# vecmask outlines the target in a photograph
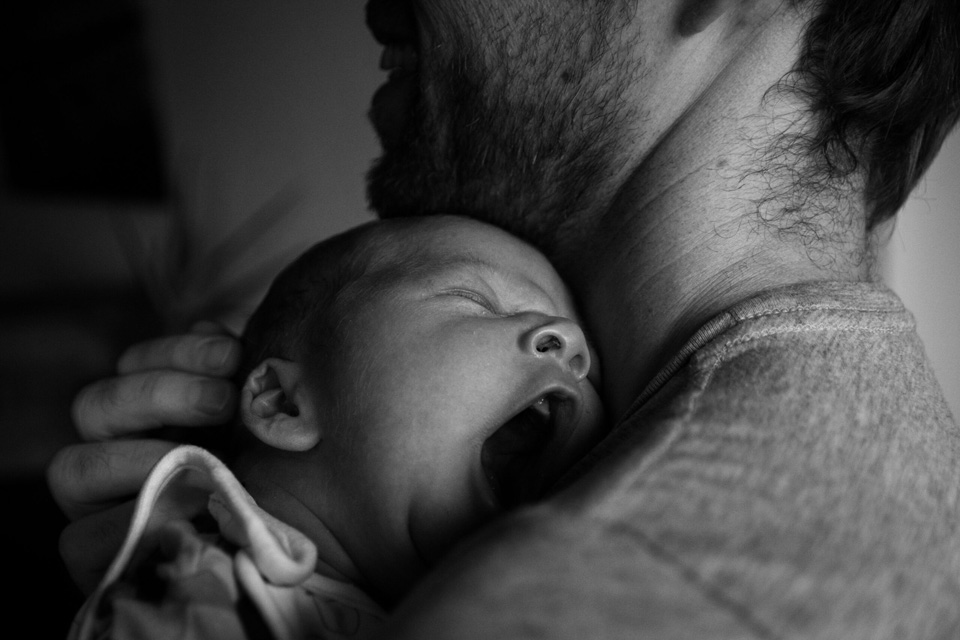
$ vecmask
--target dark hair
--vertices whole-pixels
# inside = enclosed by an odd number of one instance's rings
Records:
[[[311,359],[324,358],[331,353],[349,309],[349,301],[359,299],[392,282],[396,275],[416,269],[421,260],[421,241],[406,234],[397,234],[423,225],[432,226],[445,224],[445,218],[411,216],[403,219],[377,220],[355,227],[318,243],[299,256],[274,279],[266,295],[249,319],[242,335],[243,358],[237,374],[240,384],[252,369],[265,358],[273,356],[310,363]]]
[[[268,357],[282,357],[293,360],[300,360],[319,351],[325,338],[332,335],[338,316],[336,309],[339,296],[349,284],[359,279],[364,273],[370,252],[360,242],[370,225],[364,225],[319,242],[302,254],[282,271],[273,281],[266,295],[247,322],[242,336],[243,358],[237,374],[239,384],[259,362]]]
[[[278,357],[302,363],[305,374],[316,380],[330,360],[342,339],[342,325],[346,312],[342,303],[347,293],[363,280],[376,260],[389,250],[387,236],[373,231],[387,222],[371,222],[323,240],[304,252],[275,277],[267,293],[247,322],[241,337],[242,359],[234,378],[235,383],[242,388],[246,378],[257,365],[268,357]],[[232,422],[215,431],[204,444],[215,451],[230,465],[238,455],[255,441],[238,414]]]
[[[895,215],[934,158],[960,115],[960,11],[955,0],[793,0],[795,5],[812,13],[793,80],[795,89],[807,99],[818,127],[807,143],[830,178],[848,178],[862,168],[865,184],[868,230]]]
[[[441,219],[412,217],[403,219],[372,221],[321,241],[302,254],[275,277],[267,293],[247,322],[241,338],[243,356],[235,377],[236,384],[242,388],[247,375],[267,357],[279,357],[301,363],[305,376],[319,384],[330,371],[329,362],[337,360],[339,349],[345,344],[353,302],[364,299],[395,280],[397,275],[417,268],[420,244],[416,239],[395,233],[422,225],[444,224]],[[252,438],[238,417],[218,433],[214,447],[229,464]]]

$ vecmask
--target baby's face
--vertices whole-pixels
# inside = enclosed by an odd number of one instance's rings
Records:
[[[336,361],[336,377],[345,384],[336,395],[346,399],[337,412],[344,424],[327,431],[322,446],[335,453],[332,477],[345,501],[353,556],[366,574],[400,575],[397,585],[408,583],[462,535],[506,508],[535,498],[601,437],[603,414],[596,387],[597,361],[578,325],[570,294],[547,260],[530,246],[492,226],[460,218],[436,218],[399,240],[417,248],[416,267],[385,268],[389,284],[350,308],[343,357]]]

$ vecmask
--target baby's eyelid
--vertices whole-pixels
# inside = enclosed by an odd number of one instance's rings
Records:
[[[446,292],[449,294],[468,299],[484,308],[493,314],[500,315],[500,313],[485,295],[475,291],[467,289],[453,289]]]

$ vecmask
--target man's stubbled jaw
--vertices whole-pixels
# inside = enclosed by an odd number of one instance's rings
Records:
[[[623,96],[636,71],[612,44],[611,33],[622,27],[620,14],[568,1],[547,11],[535,3],[477,8],[469,12],[450,3],[417,4],[413,30],[411,4],[373,0],[368,6],[368,24],[386,48],[385,61],[393,70],[389,81],[378,91],[370,114],[385,149],[368,174],[368,197],[371,207],[382,217],[437,213],[468,215],[502,226],[551,254],[565,226],[592,207],[624,142],[625,123],[633,115]]]

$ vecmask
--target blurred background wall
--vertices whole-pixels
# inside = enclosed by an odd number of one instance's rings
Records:
[[[364,201],[363,176],[378,147],[365,118],[366,106],[382,75],[378,68],[379,51],[363,25],[364,3],[356,0],[190,0],[45,0],[0,3],[0,62],[5,84],[0,96],[0,424],[0,494],[9,515],[0,537],[7,553],[8,611],[36,611],[39,596],[44,614],[23,619],[32,637],[63,637],[80,599],[60,564],[56,543],[65,521],[48,495],[42,474],[56,449],[75,440],[69,416],[70,400],[83,384],[113,374],[115,360],[127,343],[180,326],[198,315],[214,315],[237,330],[276,270],[309,243],[371,218]]]
[[[181,327],[195,317],[217,316],[237,330],[276,270],[309,243],[371,218],[364,201],[364,173],[379,149],[365,116],[371,95],[385,77],[378,69],[379,48],[363,26],[364,3],[357,0],[202,0],[102,0],[86,3],[49,0],[41,3],[4,3],[0,18],[5,79],[10,79],[0,100],[0,376],[0,472],[4,499],[30,526],[7,528],[4,548],[34,550],[21,558],[20,581],[27,584],[41,574],[46,593],[62,593],[61,606],[40,622],[59,636],[77,602],[56,556],[56,538],[64,522],[46,493],[41,473],[55,450],[73,439],[68,403],[82,384],[111,374],[118,353],[133,340]],[[954,134],[902,215],[884,254],[882,274],[918,317],[920,331],[956,416],[960,411],[960,250],[960,135]]]
[[[938,378],[945,391],[954,416],[960,418],[960,131],[955,130],[947,140],[935,162],[898,217],[895,228],[884,249],[882,267],[883,277],[890,287],[897,292],[916,317],[920,333]]]

